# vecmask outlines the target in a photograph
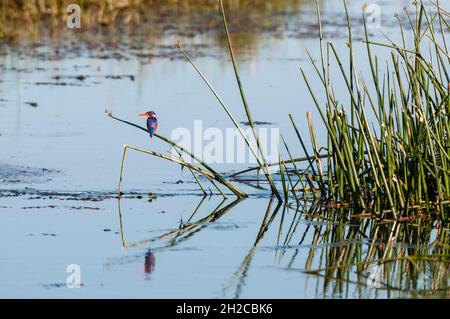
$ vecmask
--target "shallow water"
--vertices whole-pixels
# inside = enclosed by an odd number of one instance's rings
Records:
[[[371,232],[363,232],[352,240],[317,239],[319,229],[332,227],[336,222],[347,235],[357,222],[353,220],[326,222],[292,210],[277,209],[265,191],[239,184],[251,197],[223,211],[233,200],[223,203],[220,196],[202,198],[188,171],[165,162],[139,154],[129,154],[124,185],[125,197],[119,202],[116,196],[123,143],[167,152],[167,146],[105,116],[106,109],[120,117],[139,123],[136,114],[152,109],[158,113],[160,134],[169,136],[174,129],[181,127],[193,130],[194,120],[202,120],[204,127],[216,127],[222,130],[232,126],[218,104],[189,64],[169,46],[180,37],[189,51],[240,120],[245,118],[223,41],[218,43],[216,33],[207,33],[195,38],[172,35],[153,49],[159,52],[150,59],[136,53],[128,41],[122,39],[117,50],[98,51],[64,46],[59,53],[48,42],[41,46],[25,45],[19,49],[4,46],[0,62],[0,234],[4,247],[0,259],[0,297],[123,297],[152,298],[176,297],[235,298],[366,298],[448,296],[448,276],[434,277],[436,266],[424,274],[412,275],[393,288],[393,282],[376,287],[367,283],[370,274],[351,266],[342,280],[312,272],[330,263],[332,247],[359,247],[363,255],[369,251]],[[305,49],[316,59],[320,59],[313,3],[305,2],[301,8],[288,16],[288,26],[280,33],[259,33],[257,46],[239,48],[239,67],[255,120],[272,123],[270,127],[278,127],[289,145],[298,145],[287,114],[292,113],[303,133],[308,134],[305,112],[312,111],[320,145],[324,142],[319,117],[302,81],[298,67],[303,66],[308,74],[313,74]],[[326,37],[334,41],[338,50],[344,52],[346,47],[345,15],[342,6],[334,1],[322,1]],[[394,38],[398,36],[392,16],[411,1],[376,1],[382,8],[382,30]],[[74,263],[81,267],[82,289],[68,289],[66,267]],[[253,166],[248,164],[214,164],[218,171],[225,172]],[[350,10],[357,22],[363,1],[350,1]],[[364,48],[362,44],[355,44],[356,58],[363,60]],[[165,233],[179,229],[183,230],[166,238],[151,240]],[[362,25],[355,25],[355,36],[360,40]],[[296,156],[303,156],[300,147],[292,147]],[[360,64],[361,73],[367,73],[368,65]],[[334,89],[345,90],[341,79]],[[311,77],[312,86],[319,87],[316,77]],[[383,39],[378,31],[373,31],[375,39]],[[448,264],[440,264],[444,269],[444,275],[448,270]],[[381,50],[383,57],[390,54]]]

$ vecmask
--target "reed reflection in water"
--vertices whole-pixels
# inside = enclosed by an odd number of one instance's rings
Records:
[[[329,209],[318,203],[311,203],[298,209],[287,208],[270,199],[253,242],[249,243],[250,249],[235,272],[225,280],[222,291],[224,297],[240,298],[245,289],[247,276],[252,270],[253,258],[261,251],[272,251],[274,255],[273,266],[288,272],[295,272],[308,277],[307,285],[315,286],[315,297],[336,298],[417,297],[448,297],[450,293],[449,282],[449,230],[443,222],[424,219],[418,215],[402,222],[374,219],[364,215],[356,215],[344,209]],[[125,241],[125,228],[122,221],[121,203],[119,199],[119,218],[123,249],[132,249],[152,246],[152,251],[166,249],[177,245],[200,233],[232,210],[239,210],[239,205],[243,200],[230,201],[222,200],[212,212],[196,221],[195,216],[200,213],[207,197],[202,197],[187,221],[181,221],[177,228],[151,238],[131,243]],[[296,261],[301,255],[306,256],[305,263],[301,266]],[[308,287],[298,287],[299,291]],[[145,260],[149,259],[146,253]]]

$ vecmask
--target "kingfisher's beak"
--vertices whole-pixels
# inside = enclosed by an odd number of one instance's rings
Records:
[[[146,113],[142,113],[144,114],[138,114],[138,116],[150,116]]]

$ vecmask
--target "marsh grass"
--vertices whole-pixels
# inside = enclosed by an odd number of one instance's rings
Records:
[[[111,34],[124,32],[127,28],[132,30],[143,29],[147,24],[151,24],[143,33],[149,37],[149,32],[158,39],[166,35],[165,29],[179,28],[179,31],[187,36],[191,36],[195,28],[199,31],[211,29],[220,30],[221,22],[215,14],[218,4],[216,0],[85,0],[81,1],[59,0],[35,0],[31,1],[5,0],[0,2],[0,40],[17,42],[23,39],[34,39],[39,40],[42,35],[61,36],[67,31],[73,36],[73,30],[69,30],[65,27],[68,14],[65,10],[69,4],[76,3],[80,5],[82,14],[81,19],[82,29],[77,31],[100,34],[102,29]],[[279,25],[271,23],[262,13],[276,11],[286,12],[297,8],[300,0],[274,0],[270,1],[260,0],[228,0],[225,5],[228,10],[234,13],[234,23],[247,25],[250,20],[251,25],[260,29],[276,30]],[[239,41],[246,42],[253,41],[254,37],[247,36]],[[186,30],[186,26],[191,26],[190,30]],[[91,37],[85,37],[91,41]]]
[[[281,155],[277,164],[267,163],[254,126],[249,105],[241,82],[230,36],[223,1],[219,0],[228,47],[237,85],[248,121],[253,130],[257,148],[253,148],[247,137],[242,135],[249,149],[258,160],[259,166],[236,173],[232,177],[255,170],[263,171],[272,193],[288,206],[299,206],[301,201],[317,200],[328,208],[346,208],[355,213],[363,212],[382,218],[399,220],[415,216],[430,216],[448,220],[450,197],[450,80],[448,72],[450,59],[446,37],[449,30],[448,16],[437,6],[428,12],[422,2],[417,1],[414,16],[404,9],[408,28],[404,27],[402,20],[396,14],[401,34],[401,43],[397,43],[386,36],[386,43],[371,42],[363,10],[365,37],[363,43],[367,53],[364,63],[370,65],[370,73],[363,76],[358,70],[358,64],[354,57],[354,47],[351,22],[345,0],[343,4],[347,19],[348,35],[348,53],[338,52],[332,42],[324,42],[319,3],[317,2],[317,20],[319,27],[320,62],[316,62],[308,51],[308,56],[325,94],[319,97],[311,85],[311,77],[301,68],[302,76],[327,133],[327,146],[319,146],[311,113],[307,113],[308,130],[312,149],[307,148],[305,138],[299,131],[293,116],[289,115],[293,128],[305,157],[295,159],[283,138],[283,146],[290,158],[285,160]],[[178,43],[181,52],[206,84],[237,129],[242,133],[239,123],[214,87],[193,60]],[[345,84],[344,98],[337,95],[331,75],[339,74]],[[241,197],[245,196],[218,173],[213,172],[214,179]],[[372,52],[375,46],[385,48],[390,55],[390,59],[382,63]],[[268,170],[269,165],[278,165],[282,195]],[[306,169],[299,169],[300,163],[307,163]],[[209,171],[213,170],[205,163],[201,163]],[[348,70],[343,60],[348,60]]]
[[[428,12],[422,2],[417,2],[414,17],[405,9],[411,31],[405,33],[401,20],[397,15],[402,43],[396,43],[386,36],[386,44],[370,42],[365,16],[363,12],[367,59],[371,72],[366,78],[357,71],[357,64],[353,54],[352,29],[345,1],[343,1],[348,23],[348,50],[346,54],[339,53],[331,42],[324,43],[320,27],[319,32],[321,59],[319,64],[309,57],[325,93],[325,97],[318,97],[311,85],[310,77],[302,68],[301,73],[328,133],[329,150],[327,182],[321,173],[315,172],[317,187],[327,192],[326,200],[332,199],[336,203],[348,203],[353,207],[397,218],[411,214],[411,208],[419,207],[429,214],[438,212],[443,219],[448,219],[448,206],[450,195],[450,138],[450,102],[449,98],[450,82],[448,71],[450,59],[446,38],[449,29],[448,18],[438,9]],[[350,105],[343,105],[330,80],[330,72],[339,72],[345,84]],[[390,51],[391,59],[382,64],[377,56],[372,55],[373,46],[383,46]],[[316,159],[316,171],[321,171],[322,163]],[[349,70],[345,69],[343,59],[349,59]],[[319,4],[317,4],[318,23],[321,25]],[[330,60],[338,66],[337,70],[330,68]],[[316,143],[312,133],[312,144],[317,155]],[[413,43],[413,47],[406,47],[409,42]],[[312,125],[308,116],[311,131]]]

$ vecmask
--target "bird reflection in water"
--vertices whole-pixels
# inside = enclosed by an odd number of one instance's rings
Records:
[[[148,249],[145,255],[145,265],[144,269],[146,274],[150,274],[154,271],[156,258],[155,259],[155,255],[151,249]]]

